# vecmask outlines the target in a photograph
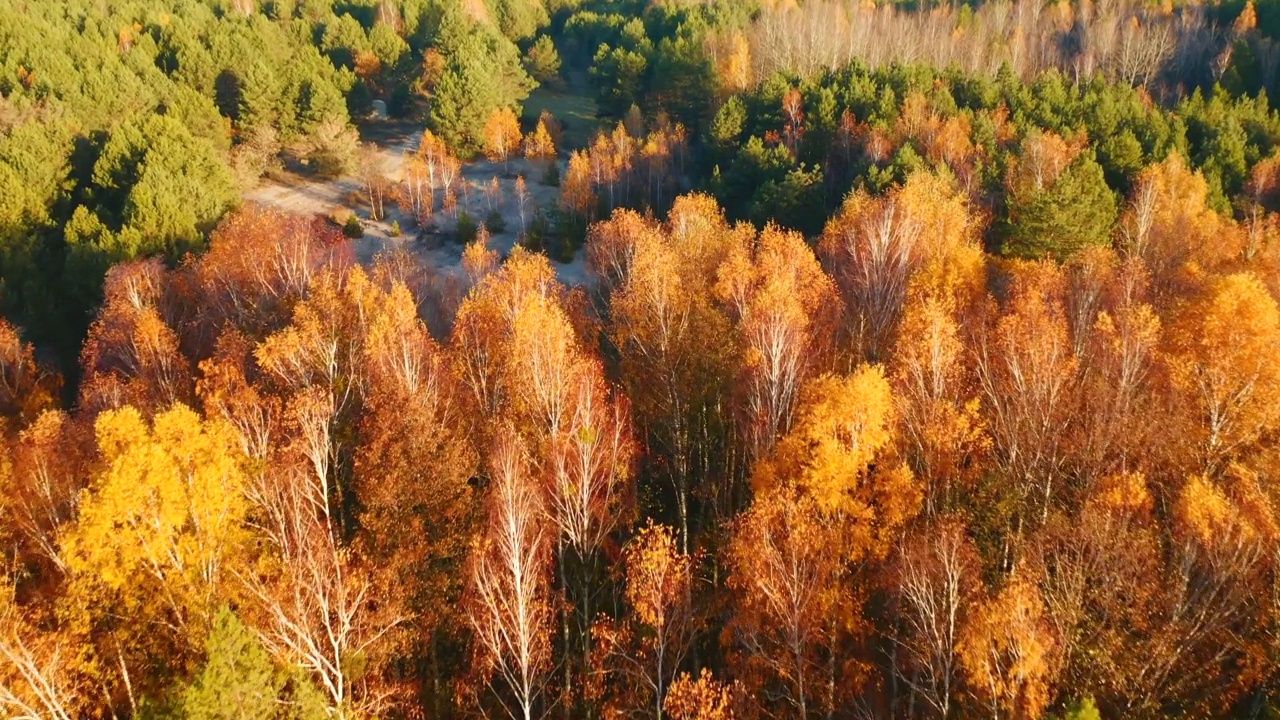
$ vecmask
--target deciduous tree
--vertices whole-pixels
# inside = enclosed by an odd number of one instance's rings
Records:
[[[510,107],[502,107],[494,110],[486,122],[484,129],[484,145],[486,157],[495,162],[501,162],[507,165],[511,156],[519,152],[522,140],[522,135],[518,118]]]
[[[616,692],[615,709],[620,712],[645,712],[646,707],[660,720],[668,706],[668,692],[685,655],[690,648],[695,628],[693,604],[695,558],[679,551],[677,534],[670,528],[650,523],[627,546],[624,553],[628,615],[620,622],[600,621],[596,632],[602,636],[601,649],[604,679]]]
[[[1252,445],[1280,419],[1274,399],[1280,390],[1280,373],[1271,361],[1280,346],[1280,313],[1273,298],[1259,280],[1251,274],[1236,274],[1210,280],[1209,286],[1179,314],[1167,335],[1170,344],[1168,360],[1172,383],[1185,413],[1185,430],[1172,449],[1189,451],[1190,469],[1214,474],[1233,458],[1246,455]]]
[[[823,271],[803,237],[771,226],[755,242],[740,233],[737,244],[731,247],[718,272],[716,293],[734,318],[741,348],[742,415],[747,445],[753,457],[763,456],[789,427],[803,381],[830,366],[834,349],[832,341],[842,308],[833,280]]]
[[[677,678],[671,685],[664,708],[665,712],[674,720],[733,720],[742,716],[745,692],[740,683],[727,684],[716,680],[708,670],[704,669],[696,679],[686,673]]]
[[[960,635],[977,600],[982,587],[980,557],[963,524],[948,520],[936,525],[925,525],[904,540],[894,563],[892,591],[901,629],[892,639],[895,647],[894,668],[902,682],[940,717],[947,718],[960,703],[963,676],[959,654]]]
[[[180,350],[180,339],[166,316],[172,314],[165,304],[168,274],[158,259],[118,265],[108,274],[103,307],[90,329],[81,354],[81,364],[85,377],[81,387],[81,405],[97,410],[133,405],[148,412],[160,411],[179,401],[190,400],[194,388],[189,363]]]
[[[851,195],[825,229],[819,248],[838,283],[849,313],[855,351],[873,361],[887,357],[914,275],[922,270],[953,285],[977,284],[975,276],[981,268],[977,239],[978,226],[966,200],[950,180],[931,173],[917,172],[901,187],[878,199],[860,191]]]
[[[57,393],[61,386],[60,378],[53,372],[36,361],[33,346],[22,341],[16,328],[0,319],[0,414],[20,428],[34,421],[43,411],[54,408]]]
[[[78,680],[72,667],[76,650],[58,633],[32,626],[15,601],[13,581],[6,577],[0,592],[0,700],[0,711],[14,718],[48,718],[52,720],[71,720],[79,715],[85,689]]]
[[[993,717],[1005,716],[1021,719],[1040,718],[1050,701],[1056,641],[1044,617],[1044,606],[1035,584],[1015,575],[994,596],[980,605],[963,628],[959,646],[959,658],[970,688],[987,706]]]
[[[1067,454],[1063,429],[1072,419],[1070,399],[1077,368],[1063,305],[1064,280],[1058,267],[1048,262],[1017,267],[1005,310],[990,329],[979,334],[974,351],[995,464],[1006,487],[1002,491],[1017,507],[1014,523],[1019,528],[1026,522],[1042,522],[1049,514]]]
[[[831,548],[838,545],[837,530],[822,515],[815,500],[786,488],[758,495],[751,508],[736,521],[726,558],[730,573],[728,583],[734,594],[733,614],[728,629],[732,643],[747,653],[742,677],[746,678],[751,693],[801,719],[819,715],[833,702],[826,680],[828,663],[833,661],[840,619],[846,611],[840,587],[845,567]]]
[[[99,678],[105,684],[123,683],[130,695],[154,690],[166,679],[148,672],[156,663],[178,668],[190,662],[207,633],[219,605],[236,595],[230,572],[249,558],[251,540],[246,524],[249,509],[244,493],[245,473],[230,429],[217,422],[204,423],[193,411],[177,405],[148,423],[133,407],[102,413],[96,423],[98,448],[104,465],[81,502],[78,524],[63,539],[70,586],[65,599],[78,627],[88,633],[121,676]]]
[[[551,533],[543,518],[543,501],[530,472],[528,455],[520,438],[509,429],[498,436],[490,461],[492,484],[488,527],[472,560],[465,611],[473,632],[473,649],[479,678],[491,689],[504,714],[525,720],[542,716],[546,678],[551,667],[551,623],[553,617],[550,592]]]
[[[52,581],[59,574],[66,572],[65,535],[74,528],[88,476],[89,453],[83,429],[67,414],[57,411],[47,411],[19,435],[9,451],[8,464],[0,480],[3,498],[0,502],[0,512],[5,519],[19,562],[33,566],[41,580]]]

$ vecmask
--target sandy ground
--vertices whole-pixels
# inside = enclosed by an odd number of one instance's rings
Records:
[[[348,208],[359,216],[364,227],[364,237],[353,241],[354,252],[361,262],[370,263],[379,253],[401,248],[441,272],[460,275],[462,248],[454,239],[455,219],[441,210],[443,193],[437,192],[436,211],[425,227],[418,227],[413,218],[388,201],[386,205],[386,217],[380,221],[370,220],[368,203],[357,177],[349,175],[329,181],[298,179],[288,183],[264,179],[260,185],[245,194],[245,200],[273,206],[295,213],[332,215],[337,209]],[[544,166],[518,158],[506,164],[481,160],[463,165],[462,178],[467,185],[467,193],[459,192],[459,206],[468,210],[472,218],[483,220],[491,208],[485,189],[497,177],[501,197],[493,205],[504,218],[505,231],[492,236],[491,244],[504,258],[515,244],[521,231],[519,207],[515,191],[516,178],[523,174],[530,197],[526,204],[526,219],[533,217],[535,207],[551,207],[558,201],[559,189],[542,184]],[[400,182],[405,157],[416,151],[421,139],[421,130],[411,133],[384,132],[380,138],[365,141],[376,146],[386,175],[394,183]],[[569,264],[552,261],[560,280],[568,285],[584,285],[589,281],[581,249]],[[402,233],[399,237],[392,237],[392,222],[398,222]]]

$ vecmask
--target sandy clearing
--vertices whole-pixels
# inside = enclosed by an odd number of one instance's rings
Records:
[[[387,217],[380,221],[371,220],[360,180],[352,174],[331,180],[308,180],[287,184],[266,179],[243,197],[247,201],[261,203],[295,213],[329,215],[342,207],[355,212],[364,226],[364,237],[353,240],[353,249],[360,262],[368,264],[378,255],[391,249],[402,249],[440,272],[461,276],[462,247],[452,239],[457,225],[453,216],[442,211],[442,193],[437,193],[435,214],[423,227],[418,227],[413,218],[392,203],[387,203]],[[535,207],[553,207],[558,201],[560,189],[542,184],[545,165],[520,158],[505,164],[482,160],[465,164],[461,172],[467,191],[458,193],[458,203],[472,218],[483,220],[492,207],[504,218],[505,231],[492,234],[491,246],[505,258],[516,243],[521,232],[520,208],[515,193],[516,177],[524,175],[529,196],[525,209],[526,220],[533,216]],[[376,148],[385,173],[395,183],[401,179],[406,156],[415,152],[423,135],[420,131],[368,142]],[[561,281],[570,286],[586,285],[589,281],[583,251],[579,250],[571,263],[552,262]],[[496,177],[500,190],[495,203],[487,196],[486,189]],[[403,234],[393,238],[391,230],[396,221]]]

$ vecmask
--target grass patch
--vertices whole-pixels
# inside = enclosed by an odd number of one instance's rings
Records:
[[[563,151],[582,148],[587,146],[600,123],[596,115],[597,109],[594,99],[589,95],[571,91],[556,90],[545,87],[540,87],[534,91],[524,103],[524,111],[523,123],[530,127],[534,126],[542,111],[547,110],[563,124],[564,132]]]

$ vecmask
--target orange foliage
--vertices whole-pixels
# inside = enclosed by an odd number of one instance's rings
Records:
[[[743,704],[743,688],[737,683],[727,684],[717,681],[708,670],[704,669],[696,679],[687,674],[682,674],[671,686],[663,710],[674,720],[735,720],[743,716],[737,709]]]
[[[1006,308],[990,329],[983,329],[978,340],[976,367],[992,440],[992,458],[1010,497],[1020,507],[1019,518],[1047,518],[1055,490],[1060,490],[1061,476],[1068,452],[1062,429],[1072,421],[1071,393],[1076,379],[1077,359],[1072,351],[1064,305],[1065,280],[1059,267],[1049,262],[1015,264]]]
[[[21,340],[17,329],[0,318],[0,415],[20,428],[34,421],[46,411],[54,407],[61,384],[61,377],[36,361],[32,345]]]
[[[522,139],[519,121],[512,109],[508,107],[502,107],[494,110],[487,121],[483,131],[486,156],[491,160],[497,162],[507,162],[511,156],[519,151]]]
[[[819,247],[838,282],[849,312],[855,345],[870,361],[884,358],[893,339],[908,289],[918,273],[925,272],[927,281],[952,286],[955,292],[973,292],[982,282],[983,264],[978,237],[979,224],[965,196],[959,193],[950,180],[935,174],[917,171],[903,186],[882,197],[872,197],[862,190],[849,195],[840,212],[826,226]]]
[[[834,351],[833,340],[842,307],[833,281],[822,269],[802,235],[769,226],[754,244],[748,234],[737,233],[717,274],[716,296],[727,306],[736,323],[742,355],[742,406],[746,440],[754,457],[765,455],[779,436],[789,429],[802,382],[830,365]]]
[[[84,374],[80,396],[80,404],[93,412],[130,405],[153,412],[191,398],[194,387],[189,361],[181,352],[178,335],[164,316],[167,310],[164,306],[167,274],[158,259],[118,265],[107,274],[102,310],[91,327],[81,354],[81,363]]]
[[[777,698],[787,713],[803,718],[836,702],[827,691],[830,685],[826,678],[828,663],[833,662],[839,630],[848,620],[847,595],[840,586],[845,566],[831,548],[838,543],[839,528],[823,516],[814,500],[784,488],[758,496],[752,506],[736,521],[726,560],[729,568],[728,585],[733,592],[733,610],[728,629],[731,639],[747,653],[740,675],[753,695]]]
[[[1280,370],[1273,361],[1280,349],[1280,311],[1271,295],[1257,278],[1250,274],[1236,274],[1214,279],[1202,293],[1179,312],[1167,334],[1169,370],[1184,427],[1178,437],[1172,439],[1174,453],[1188,453],[1184,460],[1191,471],[1216,472],[1232,459],[1248,457],[1254,443],[1280,423],[1280,407],[1276,400],[1280,391]]]
[[[1244,239],[1235,224],[1217,215],[1208,205],[1208,186],[1200,172],[1191,170],[1176,152],[1162,162],[1148,167],[1139,175],[1131,195],[1130,205],[1121,219],[1121,247],[1131,256],[1142,259],[1151,275],[1153,287],[1158,295],[1166,295],[1176,291],[1188,281],[1181,276],[1193,266],[1206,269],[1215,268],[1240,255]]]
[[[1044,617],[1044,604],[1035,586],[1024,579],[1014,576],[994,597],[981,605],[963,629],[959,647],[960,661],[970,687],[988,706],[993,716],[1004,714],[1014,718],[1032,719],[1041,717],[1049,703],[1056,642]]]

